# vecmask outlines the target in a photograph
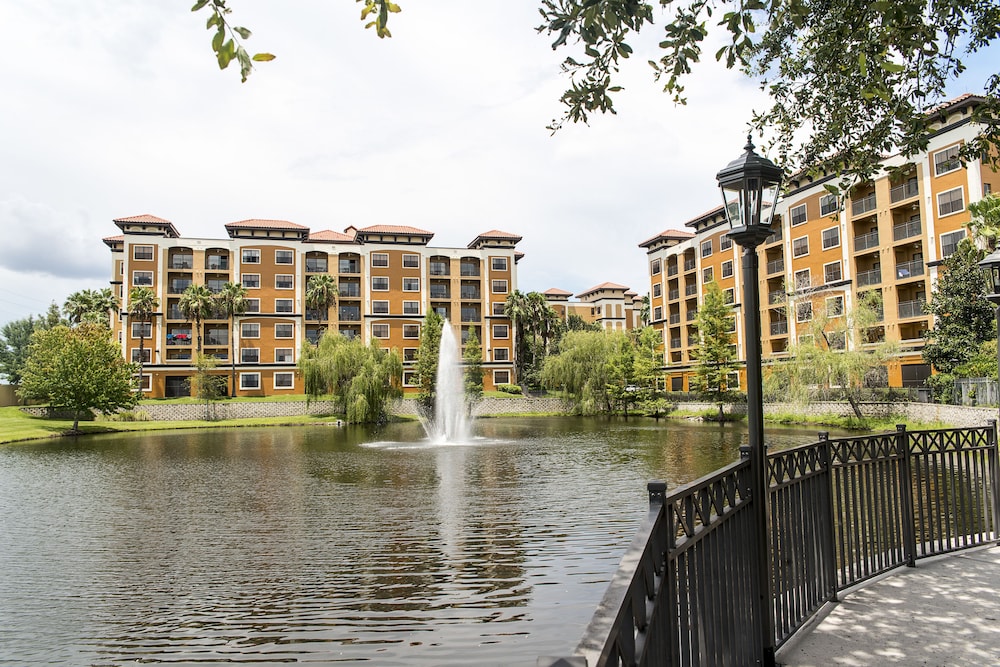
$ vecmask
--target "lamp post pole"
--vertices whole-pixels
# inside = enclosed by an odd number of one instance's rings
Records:
[[[727,235],[742,247],[744,339],[746,358],[748,441],[750,453],[750,492],[752,503],[755,540],[754,612],[759,650],[757,663],[765,667],[775,667],[775,642],[772,575],[768,525],[768,492],[766,450],[764,445],[761,336],[757,249],[772,233],[769,214],[762,218],[764,208],[773,206],[782,178],[782,171],[770,161],[756,154],[749,136],[744,154],[718,173],[717,177],[723,196],[723,205],[732,230]],[[770,203],[764,200],[764,189],[773,190]]]

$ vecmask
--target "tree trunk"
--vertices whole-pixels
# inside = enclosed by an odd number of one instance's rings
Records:
[[[230,347],[231,375],[231,391],[230,393],[232,398],[236,398],[236,370],[235,347],[235,317],[232,316],[230,334]]]
[[[140,323],[140,343],[139,380],[137,388],[137,399],[141,399],[142,397],[143,374],[144,366],[144,323]]]

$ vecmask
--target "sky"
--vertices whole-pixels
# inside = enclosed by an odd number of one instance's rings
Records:
[[[517,286],[526,293],[555,287],[577,293],[608,280],[647,293],[646,255],[637,244],[665,229],[677,227],[720,202],[714,174],[743,151],[751,111],[767,102],[755,84],[707,59],[687,82],[688,106],[675,106],[654,81],[646,59],[655,58],[663,20],[633,43],[638,53],[623,68],[615,115],[594,115],[589,125],[568,125],[553,136],[545,127],[563,112],[558,98],[570,82],[558,65],[571,52],[551,50],[551,37],[534,31],[540,20],[536,0],[398,0],[404,11],[390,17],[391,39],[380,40],[359,21],[361,5],[349,0],[233,0],[233,21],[254,31],[246,48],[276,54],[241,84],[236,64],[220,72],[211,51],[206,12],[190,13],[193,1],[105,0],[5,0],[0,5],[0,83],[0,324],[38,313],[77,290],[107,287],[111,274],[110,252],[100,239],[120,233],[112,219],[149,213],[170,220],[184,237],[225,238],[225,223],[251,218],[290,220],[314,231],[381,224],[411,225],[433,232],[432,246],[464,247],[482,232],[497,229],[523,236]]]

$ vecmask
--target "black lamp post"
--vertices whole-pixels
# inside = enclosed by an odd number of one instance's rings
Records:
[[[743,306],[746,360],[748,435],[751,475],[751,495],[754,511],[756,542],[756,628],[760,645],[759,664],[768,667],[775,666],[775,648],[771,569],[768,534],[768,486],[766,476],[766,454],[764,446],[761,346],[757,247],[773,233],[770,224],[774,205],[783,176],[782,170],[769,160],[757,155],[749,135],[744,154],[718,172],[717,178],[722,194],[724,208],[731,230],[727,235],[743,248]]]
[[[990,285],[991,293],[985,297],[997,307],[996,312],[998,331],[998,336],[1000,336],[1000,247],[981,260],[978,265],[986,275]],[[998,338],[998,367],[1000,367],[1000,338]]]

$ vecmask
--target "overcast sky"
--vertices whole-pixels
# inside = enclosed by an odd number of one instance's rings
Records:
[[[556,287],[578,293],[605,280],[626,285],[641,294],[648,292],[645,258],[637,244],[718,204],[715,172],[741,153],[751,109],[765,104],[755,85],[706,62],[688,82],[689,105],[676,108],[654,83],[647,62],[656,52],[638,53],[625,69],[617,116],[594,116],[590,125],[568,126],[553,137],[544,127],[562,112],[558,100],[568,81],[557,66],[568,53],[551,51],[551,38],[534,32],[539,20],[536,0],[399,0],[404,12],[391,16],[392,39],[380,40],[359,21],[360,6],[351,0],[234,0],[234,22],[254,30],[247,49],[277,54],[241,85],[237,70],[218,70],[204,25],[209,14],[188,12],[193,1],[101,0],[4,0],[0,5],[0,81],[3,85],[0,106],[0,323],[41,312],[75,290],[108,286],[111,253],[100,239],[119,233],[111,219],[147,213],[171,220],[184,237],[225,238],[225,223],[251,218],[286,219],[317,230],[404,223],[434,232],[433,246],[464,247],[480,232],[496,229],[523,235],[518,273],[522,292]],[[642,40],[655,46],[663,28],[658,26]]]

